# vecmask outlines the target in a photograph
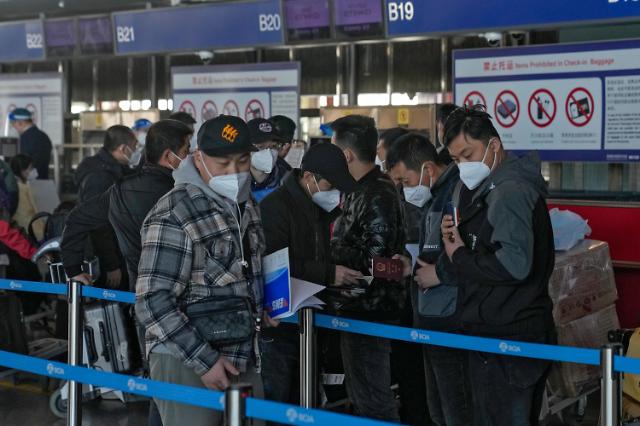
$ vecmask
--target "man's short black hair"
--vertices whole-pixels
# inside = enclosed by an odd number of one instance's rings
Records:
[[[22,179],[21,174],[24,170],[28,169],[30,165],[33,165],[33,160],[29,155],[23,154],[17,154],[11,159],[10,164],[13,174],[18,178]]]
[[[445,103],[437,106],[436,113],[436,121],[444,125],[448,117],[451,113],[459,108],[458,106],[452,103]]]
[[[464,106],[459,108],[450,114],[445,123],[444,134],[444,145],[449,146],[453,140],[461,134],[467,137],[479,140],[488,145],[489,140],[495,137],[499,138],[499,135],[493,124],[491,115],[486,112],[486,107],[482,105],[475,105],[473,106]]]
[[[103,148],[109,152],[112,152],[122,145],[126,145],[130,143],[136,139],[135,135],[129,127],[121,125],[115,125],[108,128],[105,135],[103,146]]]
[[[145,153],[147,161],[153,164],[157,164],[160,160],[164,151],[168,149],[176,153],[185,145],[192,134],[191,129],[184,123],[180,121],[172,119],[167,119],[156,122],[148,129],[145,146]]]
[[[396,140],[387,153],[387,158],[386,160],[388,171],[401,162],[409,169],[420,173],[425,162],[430,161],[438,165],[442,164],[436,149],[426,136],[421,135],[414,133],[410,133]]]
[[[373,118],[360,115],[349,115],[338,119],[331,123],[331,127],[334,133],[336,144],[343,149],[351,149],[359,160],[363,162],[374,163],[376,158],[378,138],[378,133]]]
[[[391,147],[397,140],[403,136],[407,135],[410,132],[406,129],[401,127],[395,127],[386,130],[381,133],[379,138],[382,142],[383,147],[387,152]]]
[[[188,113],[183,111],[173,112],[169,117],[169,119],[176,120],[181,122],[187,125],[192,125],[196,123],[196,121],[191,114]]]

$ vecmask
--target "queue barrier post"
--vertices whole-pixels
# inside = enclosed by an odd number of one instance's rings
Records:
[[[68,325],[68,363],[72,366],[81,366],[82,360],[82,283],[74,280],[69,280],[68,285],[69,320]],[[81,404],[82,396],[82,384],[77,381],[68,381],[68,388],[67,426],[81,426],[82,422],[82,408]]]
[[[601,347],[601,399],[600,426],[618,426],[621,412],[621,405],[622,401],[620,373],[615,371],[614,362],[615,356],[622,355],[622,346],[619,344],[609,344]]]
[[[316,331],[314,321],[314,310],[311,308],[304,308],[299,312],[300,352],[300,405],[304,408],[314,408],[316,405],[316,374],[317,370],[316,349]]]
[[[236,383],[230,385],[225,392],[224,415],[224,424],[227,426],[244,426],[247,424],[246,409],[246,399],[252,396],[252,385],[247,383]]]

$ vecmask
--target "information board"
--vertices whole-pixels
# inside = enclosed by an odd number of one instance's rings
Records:
[[[551,161],[640,161],[640,39],[613,42],[535,46],[518,48],[454,50],[454,95],[456,103],[469,105],[484,104],[494,119],[496,127],[506,148],[514,151],[539,150],[543,159]]]
[[[0,62],[8,62],[38,60],[44,59],[44,39],[42,21],[38,20],[33,20],[29,21],[12,22],[0,24]]]
[[[45,33],[46,55],[51,58],[65,57],[69,57],[74,55],[76,49],[77,39],[75,23],[75,19],[62,19],[60,20],[47,20],[44,24]]]
[[[220,3],[197,6],[180,7],[128,12],[114,13],[113,17],[116,46],[116,53],[124,54],[239,47],[272,45],[284,43],[281,7],[279,0],[252,0],[254,1]]]
[[[334,0],[334,22],[336,38],[352,38],[384,36],[384,20],[381,0]]]
[[[246,121],[256,118],[268,118],[274,115],[284,115],[299,123],[299,87],[300,67],[298,62],[284,62],[282,63],[271,63],[191,67],[172,67],[173,104],[175,111],[183,111],[192,115],[197,122],[195,126],[196,133],[203,122],[220,114],[238,116]],[[195,147],[195,136],[191,144]]]
[[[285,15],[287,35],[287,40],[291,42],[317,40],[327,39],[331,37],[331,28],[329,0],[284,0]]]
[[[106,54],[113,53],[113,37],[111,20],[109,16],[98,17],[78,18],[77,22],[79,45],[81,54],[89,55],[98,54]]]
[[[9,124],[8,115],[16,108],[20,107],[29,109],[33,116],[34,123],[49,136],[53,144],[58,145],[63,143],[63,79],[62,74],[54,73],[31,73],[27,74],[0,74],[0,122],[3,124],[3,136],[18,136]]]
[[[387,34],[392,37],[483,30],[503,30],[521,27],[536,27],[565,25],[571,23],[602,22],[616,22],[640,17],[640,6],[637,1],[625,0],[510,0],[386,0]]]

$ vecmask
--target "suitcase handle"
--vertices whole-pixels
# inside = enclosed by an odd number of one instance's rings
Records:
[[[84,326],[84,332],[85,340],[87,344],[87,348],[89,365],[93,366],[98,359],[97,349],[96,349],[94,332],[92,328]]]
[[[103,322],[99,322],[99,327],[101,338],[103,348],[103,352],[102,355],[104,358],[106,362],[111,362],[109,353],[110,347],[109,339],[107,338],[105,326]]]

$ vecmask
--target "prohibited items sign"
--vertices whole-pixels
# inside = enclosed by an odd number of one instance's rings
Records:
[[[549,126],[554,120],[557,110],[556,100],[553,94],[547,89],[538,89],[530,97],[528,105],[528,111],[531,122],[536,126],[542,128]]]
[[[510,90],[504,90],[497,96],[494,107],[495,118],[502,127],[509,128],[515,125],[518,120],[520,113],[520,106],[519,101],[515,93]]]
[[[594,114],[595,105],[593,96],[587,89],[580,87],[571,91],[568,96],[565,104],[567,117],[570,123],[577,127],[582,127],[587,125],[591,120]]]

